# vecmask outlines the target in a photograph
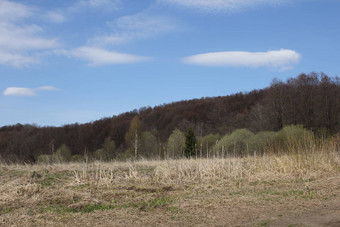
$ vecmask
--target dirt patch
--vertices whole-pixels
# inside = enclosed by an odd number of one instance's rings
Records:
[[[334,227],[340,227],[340,202],[337,203],[325,204],[324,203],[324,207],[310,207],[305,211],[295,211],[294,213],[288,212],[286,214],[275,217],[270,218],[268,222],[268,226],[306,226],[317,227],[321,226]]]

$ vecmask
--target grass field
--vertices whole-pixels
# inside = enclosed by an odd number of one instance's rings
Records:
[[[0,226],[133,226],[217,226],[340,226],[340,157],[336,150],[324,152],[320,151],[308,154],[274,155],[255,156],[239,158],[175,160],[101,163],[102,162],[43,165],[0,165]]]

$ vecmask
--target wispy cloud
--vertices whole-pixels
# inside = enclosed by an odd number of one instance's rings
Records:
[[[90,65],[123,64],[140,62],[150,59],[145,57],[112,51],[109,46],[131,41],[137,39],[152,38],[156,36],[177,30],[179,26],[175,19],[161,15],[155,15],[152,10],[145,10],[136,14],[121,17],[113,21],[107,22],[107,29],[102,33],[90,38],[84,46],[67,50],[55,50],[61,46],[57,38],[44,38],[44,28],[35,24],[29,24],[30,19],[44,18],[47,22],[62,23],[66,21],[76,13],[81,12],[101,9],[110,10],[117,10],[122,3],[121,0],[80,0],[70,4],[68,7],[56,9],[44,12],[39,7],[31,7],[21,3],[17,3],[6,0],[0,0],[0,64],[20,67],[38,63],[42,57],[51,56],[45,53],[56,53],[88,61]]]
[[[278,5],[286,2],[289,0],[233,0],[180,0],[158,0],[158,2],[164,3],[168,3],[184,7],[191,8],[203,11],[211,12],[222,11],[235,11],[245,9],[252,8],[265,5]]]
[[[0,0],[0,64],[16,66],[20,67],[39,62],[38,56],[35,56],[36,51],[49,49],[57,47],[59,45],[57,39],[49,39],[42,36],[41,34],[44,30],[39,26],[34,24],[25,24],[24,19],[29,18],[34,15],[34,9],[22,4],[4,0]]]
[[[53,91],[57,91],[58,89],[52,86],[42,86],[36,89],[38,90]]]
[[[75,10],[80,10],[83,8],[92,8],[103,9],[115,10],[119,9],[119,8],[121,4],[121,0],[81,0],[77,2],[72,6],[71,5],[70,9]]]
[[[65,55],[69,57],[79,58],[88,62],[90,66],[98,66],[112,64],[128,64],[141,62],[146,61],[151,59],[147,57],[146,57],[123,53],[108,50],[96,47],[88,46],[81,46],[83,47],[76,48],[69,51],[67,50],[58,50],[54,51],[55,54],[60,55]]]
[[[35,88],[17,87],[10,87],[6,88],[4,92],[3,91],[3,95],[8,96],[36,96],[38,91],[42,90],[49,91],[53,91],[58,90],[57,88],[50,86],[41,86],[43,87]]]
[[[6,96],[35,96],[36,94],[34,89],[21,87],[7,87],[3,93]]]
[[[195,55],[184,58],[182,62],[189,64],[208,66],[245,67],[254,67],[252,68],[261,67],[266,67],[275,68],[281,70],[286,70],[292,67],[292,65],[298,63],[301,57],[300,54],[293,50],[282,49],[277,51],[257,52],[229,51],[225,52],[214,52]]]
[[[46,13],[44,17],[50,21],[50,22],[57,23],[62,23],[66,21],[67,20],[66,15],[62,12],[61,12],[58,10],[54,11],[50,11]]]
[[[14,24],[8,23],[0,23],[0,48],[3,50],[13,51],[32,50],[47,49],[57,47],[58,43],[56,39],[47,39],[38,35],[44,30],[42,28],[36,25],[22,25],[22,26]]]
[[[164,34],[180,30],[180,26],[177,20],[173,18],[159,15],[152,14],[146,11],[145,11],[132,15],[124,16],[114,21],[108,23],[108,27],[109,31],[107,34],[99,35],[89,40],[89,44],[92,45],[101,46],[118,44],[130,41],[137,39],[141,39],[150,38]]]
[[[69,20],[76,14],[78,13],[82,13],[87,12],[85,13],[101,11],[102,12],[104,11],[109,12],[120,9],[121,4],[121,0],[80,0],[73,2],[71,1],[70,5],[66,6],[67,7],[58,8],[48,11],[46,11],[42,9],[35,9],[40,16],[38,16],[49,22],[56,23],[63,23]]]
[[[0,17],[1,21],[13,21],[17,20],[21,18],[29,17],[32,13],[33,9],[32,8],[22,4],[8,1],[6,0],[0,0]]]
[[[3,50],[2,51],[0,47],[0,64],[7,65],[11,65],[17,67],[25,66],[37,63],[39,62],[37,58],[27,55],[23,53],[13,53],[7,52]]]

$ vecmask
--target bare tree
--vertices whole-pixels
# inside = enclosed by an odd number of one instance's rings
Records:
[[[130,124],[130,128],[125,137],[126,144],[128,148],[134,152],[134,157],[136,161],[138,158],[138,151],[141,144],[141,123],[137,115],[132,120]]]

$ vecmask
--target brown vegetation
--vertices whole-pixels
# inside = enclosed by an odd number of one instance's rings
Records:
[[[329,77],[322,73],[300,74],[297,78],[290,78],[285,82],[274,80],[270,87],[260,90],[255,90],[248,93],[239,93],[229,96],[197,99],[177,102],[153,107],[146,107],[116,116],[85,124],[66,125],[62,127],[40,127],[33,125],[19,125],[7,126],[0,128],[0,159],[13,162],[35,163],[40,155],[52,155],[64,144],[70,149],[73,155],[93,157],[99,156],[103,159],[118,159],[123,160],[130,157],[156,157],[164,158],[178,156],[178,151],[172,151],[172,155],[169,154],[168,138],[176,128],[186,133],[189,128],[193,130],[197,138],[203,137],[229,134],[236,129],[245,128],[254,133],[261,131],[277,131],[289,125],[300,125],[322,137],[340,133],[340,81],[338,77]],[[104,149],[105,141],[113,141],[116,149],[112,149],[114,154],[107,154]],[[132,119],[137,119],[138,116],[139,121],[137,133],[130,131]],[[138,135],[138,140],[132,140],[132,135]],[[153,141],[147,143],[141,140]],[[197,144],[198,151],[201,144]],[[203,151],[207,148],[202,146]]]
[[[340,163],[339,148],[335,140],[329,140],[319,145],[315,143],[303,148],[293,143],[290,151],[283,154],[268,152],[262,155],[239,157],[200,159],[160,160],[141,160],[133,162],[101,162],[42,165],[0,165],[0,224],[5,226],[42,225],[56,226],[65,225],[98,225],[107,226],[118,225],[157,226],[161,225],[172,226],[216,225],[233,226],[264,226],[284,224],[289,225],[310,223],[303,215],[311,216],[309,212],[315,212],[314,219],[319,225],[336,223],[340,221],[332,209],[340,206]],[[328,219],[315,218],[327,211]]]

